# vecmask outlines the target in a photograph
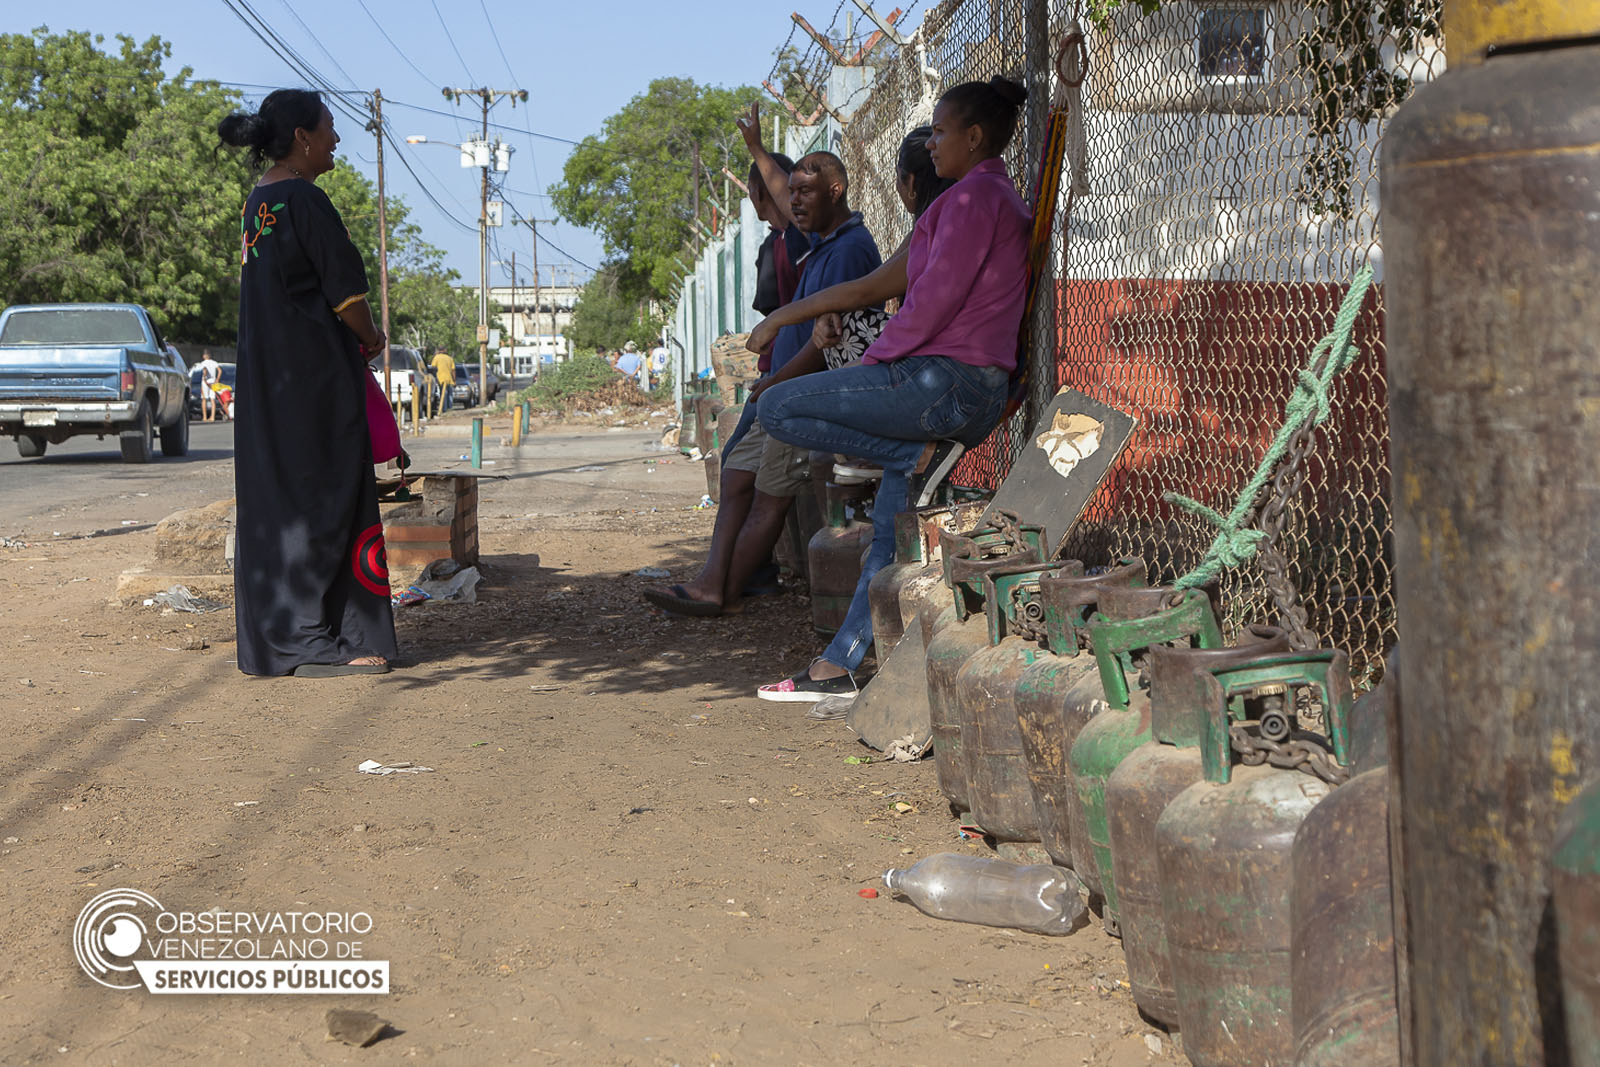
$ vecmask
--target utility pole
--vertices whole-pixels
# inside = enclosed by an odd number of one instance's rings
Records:
[[[444,96],[458,104],[463,96],[477,96],[481,102],[482,128],[480,144],[481,178],[479,232],[480,243],[479,322],[478,326],[480,390],[486,402],[487,396],[487,352],[489,335],[488,318],[488,245],[487,232],[489,227],[488,206],[490,157],[488,135],[488,116],[490,108],[501,97],[509,98],[514,108],[518,101],[526,101],[529,95],[525,89],[457,88],[445,87],[442,91]],[[508,169],[510,157],[508,153],[502,160],[494,159],[496,170]]]
[[[384,138],[381,109],[382,98],[381,90],[375,88],[370,105],[373,116],[367,127],[376,134],[376,150],[379,244],[380,300],[383,337],[388,338],[390,326],[389,301],[389,281],[387,265],[387,241],[384,164]],[[383,352],[384,390],[386,400],[392,404],[390,350],[387,343]]]
[[[538,260],[538,244],[537,225],[542,222],[547,223],[555,223],[555,219],[534,219],[522,219],[529,226],[532,233],[534,296],[533,321],[536,331],[538,326],[539,310],[541,303],[541,287]],[[556,362],[556,353],[555,342],[556,332],[554,304],[552,302],[551,318],[552,362]],[[555,283],[554,267],[552,267],[552,288]]]
[[[513,249],[511,256],[511,312],[510,325],[512,357],[510,363],[510,374],[509,395],[514,395],[516,386],[517,342],[518,333],[517,328],[517,288],[516,253]]]

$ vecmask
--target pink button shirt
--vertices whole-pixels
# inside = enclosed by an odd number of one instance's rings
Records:
[[[907,255],[908,288],[904,303],[863,356],[864,363],[883,363],[914,356],[941,355],[972,366],[993,366],[1014,370],[1027,276],[1027,250],[1031,232],[1031,215],[999,159],[989,159],[979,164],[943,194],[924,213],[915,225]]]

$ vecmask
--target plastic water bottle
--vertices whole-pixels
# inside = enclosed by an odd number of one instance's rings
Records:
[[[1071,933],[1086,912],[1076,876],[1066,869],[1048,865],[1020,865],[989,857],[946,853],[926,857],[908,869],[891,869],[883,875],[886,888],[909,899],[919,910],[933,917],[1059,936]]]

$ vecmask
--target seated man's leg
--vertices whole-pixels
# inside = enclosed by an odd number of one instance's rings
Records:
[[[757,477],[767,437],[756,421],[755,404],[747,406],[722,453],[719,503],[710,546],[702,570],[696,578],[681,585],[682,592],[689,599],[719,606],[724,604],[723,592],[737,540],[751,510]]]
[[[796,494],[805,490],[809,482],[809,457],[806,451],[776,441],[763,433],[766,438],[761,465],[755,479],[755,491],[749,515],[739,533],[725,580],[723,602],[725,608],[738,604],[751,575],[768,560],[783,530],[788,511]]]

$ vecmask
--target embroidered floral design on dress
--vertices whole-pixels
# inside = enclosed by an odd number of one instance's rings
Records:
[[[247,263],[247,257],[260,255],[255,245],[263,238],[271,234],[278,221],[276,212],[286,208],[286,202],[280,202],[269,207],[264,201],[258,207],[252,232],[247,214],[248,202],[241,209],[241,264]]]

